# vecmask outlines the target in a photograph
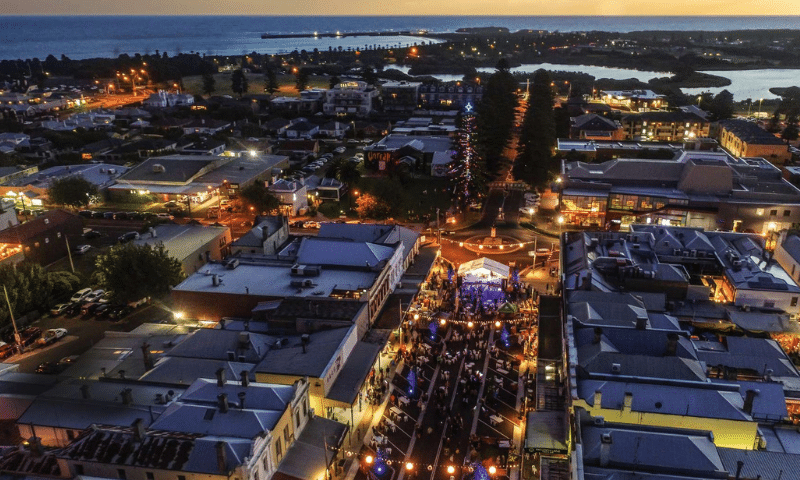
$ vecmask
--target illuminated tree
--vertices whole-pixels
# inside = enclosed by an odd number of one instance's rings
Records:
[[[450,174],[453,185],[453,199],[459,207],[463,208],[479,198],[484,193],[486,186],[486,179],[483,160],[478,154],[475,147],[475,118],[469,105],[467,110],[461,118],[461,126],[455,147],[455,153],[452,157],[454,161]]]

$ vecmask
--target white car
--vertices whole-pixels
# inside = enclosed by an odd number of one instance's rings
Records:
[[[70,298],[70,302],[77,302],[82,300],[93,291],[92,290],[91,288],[84,288],[74,293],[74,295]]]
[[[338,154],[342,154],[345,153],[346,149],[344,146],[341,146],[334,149],[334,153]]]
[[[82,245],[78,245],[75,249],[74,253],[78,255],[82,255],[86,253],[91,247],[92,246],[84,244]]]
[[[51,315],[56,316],[61,315],[66,309],[69,305],[70,304],[56,304],[50,311]]]
[[[93,291],[86,296],[83,300],[87,302],[87,303],[96,302],[103,297],[105,293],[103,289],[99,289]]]
[[[62,338],[67,335],[68,331],[63,328],[57,328],[51,329],[45,331],[42,335],[36,342],[42,345],[46,345],[54,342]]]

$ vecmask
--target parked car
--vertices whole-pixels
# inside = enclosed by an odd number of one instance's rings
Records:
[[[64,368],[56,362],[43,362],[36,368],[35,372],[42,374],[56,374],[60,373]]]
[[[83,217],[86,218],[92,218],[94,213],[96,213],[91,210],[80,210],[78,214]]]
[[[100,319],[102,315],[103,316],[104,316],[104,312],[108,310],[109,309],[111,305],[108,303],[99,303],[99,304],[95,309],[93,313],[95,314],[97,319]]]
[[[75,247],[74,252],[74,253],[78,255],[82,255],[86,253],[91,247],[90,245],[83,244]]]
[[[70,302],[78,302],[82,300],[93,291],[92,290],[91,288],[85,288],[80,290],[79,290],[73,294],[74,295],[70,298]]]
[[[106,313],[110,320],[113,322],[121,321],[123,318],[133,311],[133,308],[127,305],[122,305],[107,310]]]
[[[15,344],[8,344],[1,341],[2,345],[0,345],[0,360],[5,359],[11,357],[15,353],[17,349]]]
[[[62,338],[67,335],[68,331],[63,328],[56,328],[54,329],[50,329],[45,331],[42,335],[36,342],[41,345],[46,345],[54,342]]]
[[[342,154],[345,153],[347,147],[341,146],[334,149],[334,153],[338,154]]]
[[[87,318],[93,315],[98,307],[102,304],[98,303],[87,303],[82,306],[81,311],[81,315],[83,318]]]
[[[63,314],[67,309],[70,305],[71,304],[56,304],[50,311],[51,315],[56,316]]]
[[[113,220],[115,217],[115,213],[113,212],[106,212],[103,214],[103,218],[106,219]]]
[[[80,301],[76,302],[70,303],[66,310],[65,310],[64,314],[68,316],[75,316],[79,314],[81,310],[83,304]]]
[[[72,356],[68,356],[64,357],[58,361],[58,364],[65,367],[71,365],[77,361],[79,357],[79,355],[70,355]]]
[[[119,244],[120,243],[126,243],[130,241],[139,239],[140,236],[138,232],[128,232],[118,237]]]
[[[114,213],[114,219],[117,220],[128,220],[129,218],[128,213],[126,212],[118,212]]]
[[[89,230],[83,234],[83,237],[88,240],[98,238],[102,236],[102,233],[96,230]]]
[[[28,327],[18,332],[20,333],[21,345],[26,346],[33,344],[41,336],[42,332],[41,328],[35,327]]]
[[[158,213],[156,216],[157,219],[162,220],[170,220],[174,219],[174,216],[168,213]]]
[[[101,219],[105,218],[105,214],[106,212],[95,211],[94,213],[93,211],[92,218],[95,219]]]
[[[93,291],[86,296],[83,300],[88,303],[92,302],[96,302],[100,300],[105,294],[105,290],[99,289]]]

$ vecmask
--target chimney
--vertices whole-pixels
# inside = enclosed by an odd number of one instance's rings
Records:
[[[125,379],[125,370],[119,370],[118,373],[119,378],[121,379]]]
[[[594,334],[592,342],[592,344],[599,344],[601,340],[601,337],[603,332],[602,328],[598,327],[594,327]]]
[[[223,393],[222,393],[217,396],[218,401],[218,405],[220,413],[227,413],[229,407],[228,403],[227,394]]]
[[[636,329],[639,330],[646,330],[647,327],[648,317],[647,315],[640,315],[642,316],[637,316],[636,321]]]
[[[630,412],[632,408],[632,404],[633,396],[631,392],[625,392],[624,396],[623,405],[623,411],[626,412]]]
[[[609,463],[610,459],[611,450],[612,444],[612,437],[610,432],[606,432],[601,434],[600,457],[599,461],[601,467],[607,467]]]
[[[242,391],[240,391],[239,393],[238,391],[239,405],[240,409],[242,409],[242,411],[245,407],[245,402],[246,392]]]
[[[310,341],[310,338],[308,334],[302,334],[301,338],[301,342],[303,350],[304,355],[307,351],[306,347]]]
[[[130,388],[125,388],[121,393],[122,401],[124,405],[131,405],[132,403],[132,389]]]
[[[33,455],[37,457],[42,455],[43,451],[40,437],[33,436],[28,439],[28,445],[30,450]]]
[[[219,279],[217,274],[212,274],[212,285],[215,286],[219,286]]]
[[[261,227],[262,233],[262,240],[265,241],[268,239],[269,235],[269,231],[267,226],[266,225]]]
[[[216,446],[217,466],[220,473],[228,473],[227,464],[226,443],[222,441],[217,441]]]
[[[737,462],[737,466],[735,478],[736,480],[740,480],[741,476],[741,472],[743,468],[744,464],[744,462],[740,460],[738,461]]]
[[[145,370],[146,371],[153,369],[153,362],[150,353],[149,349],[150,345],[145,341],[140,347],[142,351],[143,355],[143,359]]]
[[[238,338],[239,348],[246,351],[250,348],[250,336],[248,332],[240,332],[238,336]]]
[[[90,388],[88,384],[82,384],[80,388],[81,393],[84,400],[87,400],[91,398],[90,395],[89,388]]]
[[[665,354],[665,356],[675,356],[676,354],[677,347],[679,336],[675,333],[669,333],[667,336],[667,344]]]
[[[145,435],[145,428],[143,420],[141,418],[137,418],[131,425],[133,431],[134,437],[135,442],[142,442]]]
[[[225,330],[226,323],[226,319],[225,318],[221,318],[219,322],[220,330]]]
[[[224,386],[225,384],[225,369],[223,368],[219,368],[216,372],[217,384],[220,388]]]
[[[760,390],[747,389],[743,409],[748,415],[752,415],[753,404],[756,396],[760,394]]]
[[[249,386],[249,371],[247,370],[242,370],[240,373],[241,385],[245,388]]]

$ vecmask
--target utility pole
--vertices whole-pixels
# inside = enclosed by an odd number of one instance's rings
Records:
[[[67,249],[68,256],[72,273],[75,273],[75,270],[73,260],[71,253],[71,249],[69,244],[68,239],[66,234],[64,234],[65,241]]]
[[[17,325],[14,318],[13,309],[10,302],[6,286],[3,285],[5,296],[8,306],[9,310],[9,314],[11,319],[14,331],[14,335],[16,343],[18,347],[19,353],[24,353],[24,347],[22,343],[21,335],[19,333]]]

